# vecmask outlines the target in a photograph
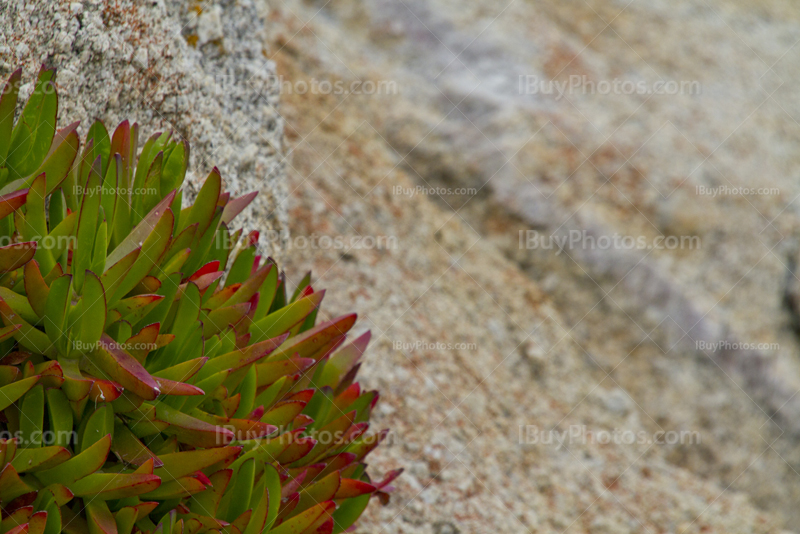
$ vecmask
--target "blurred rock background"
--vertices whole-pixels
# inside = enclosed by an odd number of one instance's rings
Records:
[[[798,182],[800,11],[791,1],[606,1],[286,0],[179,2],[76,2],[51,5],[17,0],[0,7],[2,74],[22,61],[30,77],[43,56],[61,68],[62,116],[115,120],[133,113],[145,122],[175,129],[193,142],[195,182],[215,164],[234,188],[265,191],[246,224],[264,229],[264,245],[296,279],[312,268],[316,287],[331,289],[322,310],[327,316],[354,310],[374,338],[362,371],[362,382],[383,392],[375,426],[393,428],[392,441],[371,457],[375,472],[407,466],[390,506],[370,505],[358,532],[447,534],[481,532],[800,532],[800,418]]]

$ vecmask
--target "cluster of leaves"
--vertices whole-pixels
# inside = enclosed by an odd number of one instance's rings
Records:
[[[212,170],[191,206],[183,207],[180,189],[186,173],[189,146],[164,133],[151,136],[138,151],[138,127],[123,121],[110,136],[101,122],[91,125],[81,151],[76,123],[56,132],[57,99],[52,70],[42,69],[32,96],[14,122],[21,72],[12,73],[0,99],[0,240],[0,376],[0,534],[122,534],[155,532],[181,534],[333,533],[350,528],[374,494],[385,500],[394,471],[379,483],[370,482],[363,459],[386,435],[368,432],[368,419],[379,396],[354,382],[370,333],[349,340],[347,334],[357,319],[352,313],[317,325],[316,316],[325,292],[313,290],[308,274],[289,297],[284,276],[272,260],[256,254],[257,235],[228,230],[231,222],[256,195],[233,198],[223,191],[219,171]]]

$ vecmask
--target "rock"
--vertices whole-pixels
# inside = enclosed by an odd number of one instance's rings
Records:
[[[198,46],[217,40],[222,40],[224,35],[222,22],[221,18],[222,10],[221,6],[217,5],[212,5],[207,9],[203,10],[197,19],[197,26]]]
[[[301,154],[325,168],[344,164],[361,178],[356,184],[338,169],[324,182],[308,179],[334,205],[339,180],[374,212],[398,214],[373,232],[394,228],[402,243],[434,243],[426,255],[403,246],[404,260],[374,255],[369,259],[389,277],[388,272],[436,273],[426,280],[437,300],[436,316],[415,317],[424,324],[443,322],[442,298],[453,298],[452,316],[479,316],[479,350],[467,360],[438,353],[436,363],[463,371],[465,360],[476,365],[480,379],[500,362],[480,364],[482,351],[499,351],[515,373],[493,391],[518,383],[541,393],[564,376],[566,381],[552,392],[562,402],[583,403],[578,382],[623,390],[632,400],[631,410],[600,401],[587,428],[644,427],[648,437],[659,431],[699,431],[703,443],[690,446],[662,444],[649,452],[708,481],[720,490],[738,491],[779,524],[796,529],[800,522],[793,466],[800,462],[800,374],[796,284],[791,282],[799,222],[796,145],[800,135],[795,85],[799,9],[776,1],[731,5],[721,0],[622,6],[606,0],[496,4],[479,1],[458,9],[450,0],[387,0],[310,6],[299,0],[276,7],[271,22],[285,76],[392,82],[401,90],[389,95],[350,95],[346,101],[285,95],[287,111],[299,140],[319,125],[339,138],[312,137],[310,154],[296,148],[293,166],[312,172],[297,161]],[[508,318],[511,295],[470,270],[476,250],[496,260],[482,267],[496,277],[498,252],[540,285],[531,286],[532,302],[549,309],[536,324]],[[478,192],[457,200],[447,195],[408,200],[397,194],[389,204],[372,189],[387,185],[403,189],[472,188]],[[532,330],[544,334],[545,368],[532,367],[542,377],[532,384],[522,343]],[[713,529],[675,510],[653,510],[661,529]],[[535,232],[567,246],[527,247],[519,233]],[[565,344],[573,344],[581,371],[565,378]],[[381,150],[394,163],[370,183],[370,169]],[[440,288],[467,272],[474,291]],[[447,214],[442,222],[424,222],[430,200]],[[302,130],[303,116],[323,103],[334,113],[314,114],[314,125]],[[425,300],[417,294],[397,311],[411,316]],[[615,81],[644,82],[644,93],[613,88]],[[497,415],[488,405],[475,424],[484,431]],[[667,95],[652,92],[660,80],[680,82]],[[549,524],[571,525],[561,505]],[[607,529],[637,530],[621,519],[611,519]],[[317,209],[319,203],[303,197],[296,212]],[[383,324],[399,339],[404,319]],[[319,10],[309,37],[297,31]],[[362,217],[346,218],[361,234],[367,231]],[[506,352],[498,348],[509,336],[516,341]],[[410,216],[420,228],[410,229],[401,218]],[[483,296],[486,306],[468,305]],[[436,334],[454,330],[455,320]],[[776,454],[763,454],[767,441]],[[315,260],[326,269],[335,263]],[[657,460],[646,458],[651,472]]]
[[[32,17],[24,0],[9,0],[0,7],[0,74],[4,78],[17,66],[24,66],[25,95],[32,89],[31,81],[42,63],[59,68],[59,125],[80,119],[83,134],[94,119],[102,119],[109,129],[125,118],[140,122],[145,138],[160,129],[170,129],[178,136],[187,138],[191,145],[191,161],[186,187],[189,200],[212,167],[219,166],[227,187],[235,195],[259,188],[261,194],[240,219],[246,228],[261,230],[261,245],[265,252],[279,257],[286,244],[287,228],[282,150],[283,120],[277,111],[278,93],[271,80],[275,79],[274,65],[264,62],[261,52],[265,38],[264,9],[252,4],[212,3],[200,18],[199,30],[206,41],[226,37],[225,54],[207,48],[195,49],[186,41],[192,41],[192,34],[182,35],[181,29],[197,16],[185,3],[177,1],[146,3],[124,0],[108,4],[103,2],[39,3]],[[240,162],[241,147],[247,145],[246,163]]]

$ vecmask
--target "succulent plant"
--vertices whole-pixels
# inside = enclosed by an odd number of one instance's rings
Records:
[[[214,168],[200,189],[192,206],[183,207],[181,189],[187,169],[189,145],[163,132],[149,137],[138,154],[138,125],[122,122],[111,135],[99,121],[90,126],[81,152],[76,123],[56,132],[57,97],[53,70],[41,68],[35,90],[14,122],[22,71],[12,73],[0,99],[0,340],[0,534],[128,534],[133,532],[254,534],[329,533],[349,529],[375,494],[384,500],[396,470],[379,483],[370,482],[363,459],[387,434],[368,432],[368,420],[379,395],[354,382],[370,333],[347,339],[357,317],[353,313],[317,325],[317,313],[325,292],[313,290],[307,274],[290,297],[285,278],[274,261],[256,254],[257,233],[230,232],[229,223],[255,198],[255,192],[235,199],[223,191],[220,173]]]

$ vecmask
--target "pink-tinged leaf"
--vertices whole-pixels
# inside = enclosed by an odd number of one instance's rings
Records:
[[[263,341],[249,346],[242,350],[238,350],[218,356],[208,361],[199,374],[200,378],[203,379],[224,370],[236,370],[247,366],[248,367],[258,361],[270,355],[276,348],[282,344],[287,337],[284,335],[276,338]]]
[[[334,521],[332,517],[325,520],[321,525],[316,528],[312,530],[306,530],[306,534],[332,534],[334,529]]]
[[[29,530],[29,523],[25,523],[25,524],[14,527],[7,531],[6,534],[28,534]]]
[[[4,247],[0,247],[0,273],[5,273],[13,271],[23,266],[33,259],[37,246],[35,241],[15,243]]]
[[[282,464],[289,464],[304,458],[313,449],[317,442],[315,439],[309,438],[298,438],[285,449],[281,453],[277,458],[277,461]]]
[[[160,289],[161,285],[161,281],[157,278],[151,275],[146,275],[133,289],[131,294],[154,294]]]
[[[383,480],[375,485],[377,489],[382,489],[386,487],[403,473],[405,469],[401,468],[388,472]]]
[[[185,280],[183,282],[191,281],[195,281],[204,275],[211,273],[219,272],[219,268],[220,262],[217,260],[208,263],[203,266]]]
[[[305,487],[300,493],[301,499],[294,512],[296,514],[310,508],[315,504],[331,500],[337,492],[340,486],[341,480],[340,472],[333,472],[322,479]]]
[[[0,328],[0,341],[3,341],[13,336],[15,332],[21,328],[21,325],[17,324]],[[23,353],[12,353],[15,354],[25,354]]]
[[[255,191],[229,201],[225,206],[222,216],[222,222],[228,224],[248,206],[256,197],[259,192]]]
[[[28,300],[33,310],[39,317],[43,317],[46,313],[46,304],[49,293],[49,287],[45,282],[40,270],[38,263],[34,260],[26,264],[24,270],[24,285]]]
[[[141,245],[152,232],[158,222],[162,217],[169,207],[174,199],[177,191],[172,191],[157,205],[142,220],[107,257],[106,265],[113,265],[132,252],[141,246]]]
[[[349,406],[359,398],[361,394],[360,384],[356,383],[350,386],[334,398],[334,407],[343,410]]]
[[[93,402],[111,402],[117,399],[121,396],[123,389],[120,385],[115,383],[112,381],[95,378],[92,378],[92,384],[89,393],[89,400]]]
[[[286,400],[300,401],[305,403],[309,402],[316,392],[315,389],[305,389],[294,394]]]
[[[361,495],[372,493],[378,489],[374,485],[360,480],[348,479],[342,479],[339,487],[333,499],[345,499],[357,497]]]
[[[0,195],[0,220],[17,210],[26,203],[28,193],[30,189],[25,189],[17,191],[4,195]]]
[[[204,305],[204,308],[211,309],[215,309],[226,303],[242,285],[237,283],[226,287],[214,293]]]
[[[352,453],[340,453],[325,459],[326,464],[317,476],[317,478],[323,477],[334,471],[342,470],[352,464],[356,460],[356,455]]]
[[[121,259],[112,265],[107,260],[106,265],[107,267],[105,272],[101,277],[101,282],[106,290],[107,294],[113,294],[117,289],[125,278],[132,265],[134,264],[141,252],[141,247],[138,247]]]
[[[165,378],[154,377],[154,378],[160,389],[162,394],[176,396],[185,396],[204,395],[205,393],[202,389],[187,383],[173,381]]]
[[[159,371],[153,374],[156,377],[160,377],[175,381],[186,382],[190,380],[193,376],[199,372],[208,360],[207,356],[183,362],[174,366]]]
[[[262,269],[252,274],[246,281],[242,283],[238,290],[233,297],[228,300],[223,302],[223,305],[228,306],[249,301],[255,296],[266,279],[273,267],[270,263]],[[252,309],[255,310],[255,305]]]
[[[260,233],[256,230],[254,230],[249,233],[245,239],[245,246],[253,246],[257,244],[260,238]]]
[[[144,327],[135,335],[129,338],[124,344],[130,354],[138,361],[143,364],[148,353],[157,349],[157,342],[159,334],[160,323],[154,323]]]
[[[113,515],[104,501],[92,499],[87,501],[85,508],[86,516],[90,534],[117,534],[117,526]]]
[[[214,272],[212,273],[208,273],[201,276],[193,282],[197,286],[201,293],[205,292],[212,284],[221,278],[225,274],[222,272]],[[192,282],[188,282],[180,286],[181,290],[185,289],[186,285]]]
[[[295,417],[291,424],[293,428],[299,428],[301,427],[306,428],[315,422],[315,420],[309,416],[302,413]]]
[[[88,379],[82,375],[78,364],[78,360],[74,359],[60,358],[60,364],[65,381],[61,389],[63,390],[69,401],[77,402],[87,398],[92,388],[94,379]]]
[[[63,181],[67,176],[79,152],[80,139],[76,130],[80,122],[76,122],[59,131],[54,137],[49,152],[41,166],[31,175],[38,176],[45,173],[46,181],[46,192],[49,196]]]
[[[0,503],[9,503],[23,495],[34,491],[34,489],[25,483],[19,476],[12,464],[6,463],[0,474]]]
[[[309,531],[309,529],[315,529],[320,527],[332,518],[332,514],[336,507],[335,503],[331,501],[327,501],[319,504],[305,511],[300,514],[285,521],[271,531],[271,534],[302,534]]]
[[[356,339],[351,343],[340,348],[335,352],[331,356],[322,369],[320,374],[314,378],[314,382],[317,387],[329,386],[335,389],[351,369],[356,365],[366,349],[372,334],[368,331]]]
[[[89,355],[90,360],[111,378],[127,389],[146,400],[154,400],[160,393],[159,387],[155,380],[135,358],[120,348],[116,342],[106,334],[103,334],[100,339],[98,348]]]
[[[11,510],[11,503],[7,503],[4,515],[3,513],[3,523],[18,525],[26,524],[33,513],[34,509],[32,505],[21,506]],[[36,495],[34,491],[34,500]]]
[[[281,489],[281,494],[282,498],[288,498],[290,495],[299,491],[306,478],[308,475],[308,469],[304,467],[301,472],[292,479],[285,483]]]
[[[161,485],[161,480],[158,476],[143,474],[101,473],[93,473],[69,485],[76,497],[94,497],[104,500],[111,500],[140,495],[154,491]]]
[[[350,314],[337,318],[314,327],[303,333],[289,339],[272,355],[271,359],[277,359],[295,356],[300,357],[310,357],[318,359],[324,355],[324,350],[336,343],[350,330],[357,320],[357,314]]]
[[[262,422],[280,427],[289,424],[305,407],[308,402],[298,401],[285,401],[277,403],[272,409],[265,413],[261,420]]]

